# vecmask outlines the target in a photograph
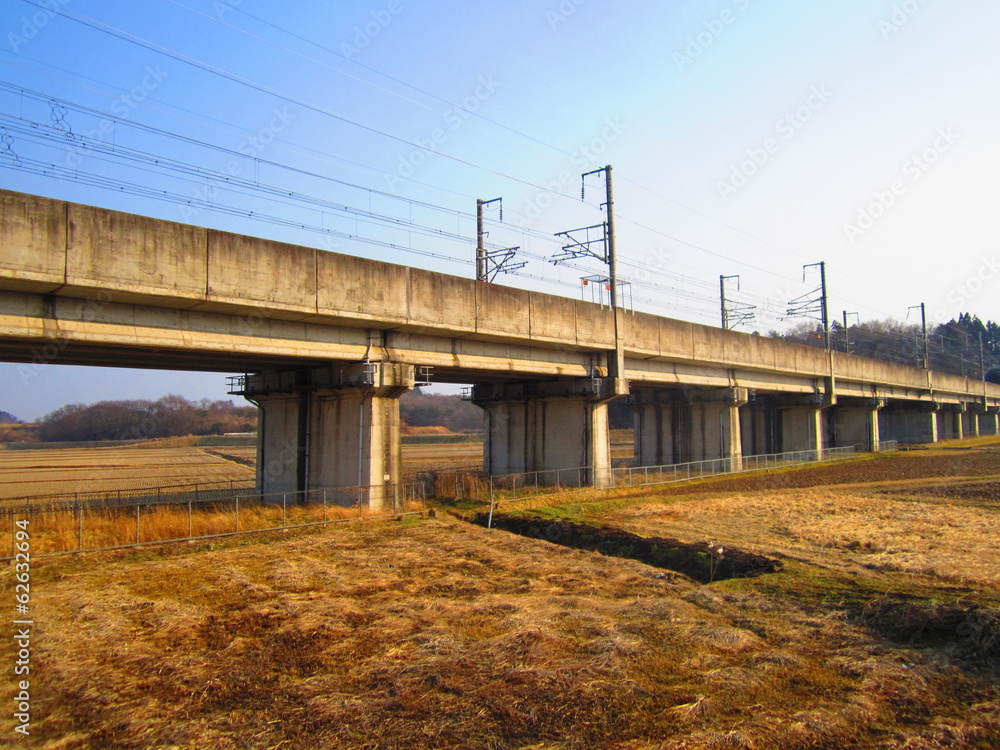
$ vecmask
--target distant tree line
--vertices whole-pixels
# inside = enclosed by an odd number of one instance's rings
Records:
[[[483,428],[483,412],[480,408],[456,395],[427,394],[418,388],[403,395],[400,400],[401,419],[407,425],[415,427],[440,426],[457,433],[480,432]]]
[[[4,411],[0,411],[0,424],[19,424],[21,420],[20,420],[13,415],[8,412]]]
[[[990,321],[984,322],[972,314],[964,313],[947,323],[928,327],[927,350],[929,369],[975,378],[982,374],[986,381],[1000,383],[1000,324]],[[921,326],[890,320],[865,322],[845,328],[841,321],[831,323],[831,347],[837,350],[900,364],[923,366],[924,344]],[[786,332],[770,331],[769,336],[820,347],[826,345],[822,326],[809,320]]]
[[[45,442],[66,442],[112,440],[137,440],[190,435],[215,435],[237,432],[254,432],[257,428],[257,408],[251,405],[236,405],[231,401],[190,401],[178,395],[169,395],[156,400],[132,400],[104,401],[88,405],[74,404],[62,407],[46,415],[35,425],[24,425],[32,434],[19,427],[0,430],[0,442],[21,441],[35,439]],[[416,427],[439,426],[456,433],[475,433],[483,430],[483,410],[457,395],[428,394],[418,389],[402,395],[400,402],[401,418],[404,424]],[[632,414],[624,399],[611,404],[609,417],[612,427],[632,427]],[[14,424],[12,416],[7,422]]]
[[[46,441],[136,440],[187,435],[218,435],[230,432],[253,432],[257,425],[257,408],[249,405],[236,406],[232,401],[210,401],[206,399],[194,402],[177,395],[167,395],[155,401],[141,400],[104,401],[90,405],[76,404],[64,406],[43,417],[38,426],[39,440]]]

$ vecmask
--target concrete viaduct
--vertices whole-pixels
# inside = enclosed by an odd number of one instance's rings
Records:
[[[399,397],[420,380],[474,384],[473,397],[485,416],[484,466],[492,474],[585,467],[584,482],[600,485],[611,465],[607,403],[625,396],[634,410],[637,463],[651,466],[706,459],[850,445],[876,451],[881,440],[918,442],[998,432],[999,385],[641,313],[618,311],[625,368],[614,378],[615,322],[610,310],[599,305],[380,262],[7,191],[0,191],[0,359],[33,367],[48,363],[249,373],[235,390],[261,406],[257,478],[262,492],[283,492],[320,487],[396,485],[401,479]],[[382,493],[372,494],[373,506],[391,500]]]

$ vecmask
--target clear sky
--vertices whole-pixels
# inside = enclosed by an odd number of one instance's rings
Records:
[[[595,175],[580,201],[580,173],[612,164],[619,256],[637,310],[718,325],[720,274],[741,276],[737,301],[757,306],[757,317],[742,330],[785,328],[787,302],[818,287],[818,272],[803,265],[826,261],[831,317],[907,319],[908,307],[925,302],[931,324],[967,311],[999,321],[996,186],[1000,166],[1000,5],[990,0],[847,0],[835,3],[776,0],[653,1],[563,0],[489,3],[401,0],[266,3],[262,0],[0,0],[0,187],[469,276],[474,275],[475,200],[503,197],[504,217],[488,212],[490,245],[521,247],[527,267],[497,283],[581,297],[580,277],[605,271],[596,259],[558,267],[546,261],[561,249],[553,233],[602,222],[603,182]],[[29,420],[68,403],[179,393],[191,398],[225,398],[223,375],[161,373],[0,364],[1,408]]]

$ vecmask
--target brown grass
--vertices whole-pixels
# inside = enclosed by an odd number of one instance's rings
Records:
[[[766,750],[821,748],[990,748],[1000,744],[1000,595],[995,582],[997,555],[978,537],[996,510],[971,499],[888,497],[817,489],[755,492],[744,487],[737,492],[681,497],[659,494],[631,504],[590,505],[590,517],[649,534],[665,533],[690,541],[716,541],[785,557],[782,573],[705,585],[647,565],[472,526],[452,518],[356,523],[198,544],[42,561],[33,571],[33,746],[52,748],[407,748],[572,749],[755,748]],[[0,663],[13,663],[11,639],[0,640]],[[13,581],[5,574],[0,600],[11,601]]]
[[[136,506],[104,509],[84,509],[82,516],[82,537],[79,510],[41,512],[28,516],[34,556],[166,541],[287,527],[371,516],[368,511],[352,507],[316,504],[302,505],[290,504],[283,510],[281,503],[257,503],[244,500],[238,505],[234,502],[205,503],[193,504],[190,513],[187,505],[144,506],[137,513]],[[0,529],[0,552],[11,555],[11,528]]]

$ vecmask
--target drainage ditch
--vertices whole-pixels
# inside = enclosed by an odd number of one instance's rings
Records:
[[[506,516],[494,514],[492,521],[493,527],[523,536],[540,539],[566,547],[597,552],[607,556],[637,560],[652,566],[681,573],[702,583],[727,579],[753,577],[782,570],[780,561],[726,546],[721,557],[715,554],[706,543],[685,543],[673,538],[643,537],[614,527],[599,527],[558,520]],[[478,525],[487,526],[487,514],[481,514],[471,520]]]

